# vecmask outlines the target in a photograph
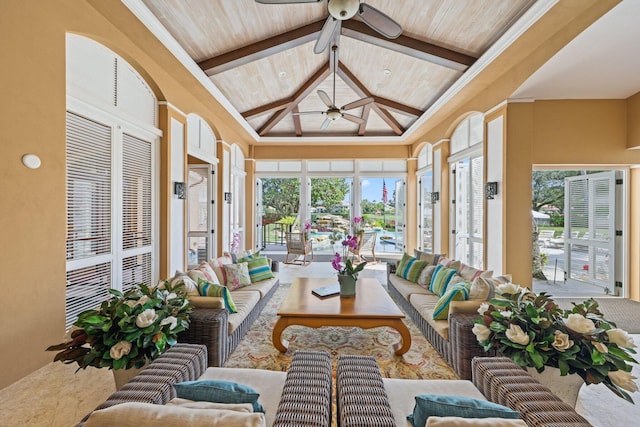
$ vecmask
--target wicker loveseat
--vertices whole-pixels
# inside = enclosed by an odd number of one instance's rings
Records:
[[[462,380],[471,380],[471,360],[477,356],[488,356],[489,354],[483,351],[472,332],[473,320],[478,317],[477,310],[483,300],[467,301],[452,301],[449,308],[448,319],[434,320],[432,316],[433,309],[440,297],[417,285],[395,274],[396,265],[388,263],[388,290],[390,294],[403,310],[410,317],[433,346],[445,359]]]
[[[237,313],[231,313],[223,307],[217,308],[195,308],[190,315],[191,322],[189,328],[180,334],[178,338],[179,342],[195,344],[203,344],[207,346],[208,354],[208,366],[222,366],[251,326],[278,288],[279,284],[277,263],[271,262],[274,278],[267,279],[233,291],[230,294],[237,308]]]
[[[265,410],[266,425],[278,427],[326,427],[331,425],[332,409],[332,386],[331,359],[327,352],[298,351],[293,354],[291,363],[287,372],[234,368],[207,367],[207,348],[201,345],[185,344],[177,344],[155,360],[145,369],[83,419],[78,426],[83,426],[94,412],[103,409],[127,402],[135,402],[164,405],[177,396],[173,385],[178,382],[211,379],[236,382],[253,388],[260,394],[259,400]]]
[[[529,427],[560,426],[585,427],[592,425],[570,406],[562,401],[510,359],[502,357],[474,358],[472,367],[473,382],[466,380],[415,380],[382,378],[376,361],[372,356],[342,355],[338,357],[336,380],[337,407],[339,425],[343,427],[364,426],[391,427],[412,426],[406,418],[413,410],[415,396],[421,394],[455,395],[490,401],[513,409],[520,412],[520,417]]]

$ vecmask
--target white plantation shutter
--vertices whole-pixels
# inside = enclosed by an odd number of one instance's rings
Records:
[[[67,113],[67,225],[66,252],[67,261],[66,312],[66,320],[67,326],[73,323],[81,311],[97,307],[107,296],[112,283],[111,267],[112,209],[111,190],[112,168],[112,139],[110,127],[72,113]]]
[[[151,143],[123,133],[122,162],[122,248],[124,258],[122,265],[122,289],[126,291],[134,285],[143,283],[149,285],[151,284],[152,218],[152,150]]]
[[[596,173],[565,178],[565,263],[568,267],[568,275],[570,279],[584,281],[614,290],[615,282],[615,208],[616,204],[615,193],[615,171]]]

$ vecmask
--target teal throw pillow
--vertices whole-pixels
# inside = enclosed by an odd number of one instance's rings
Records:
[[[469,294],[470,283],[461,282],[449,286],[447,290],[441,298],[437,302],[432,315],[433,319],[440,320],[448,318],[449,308],[451,301],[455,300],[460,301],[468,300]]]
[[[435,270],[432,276],[429,288],[431,292],[441,297],[446,291],[448,285],[450,281],[456,273],[456,270],[451,268],[445,267],[441,265],[438,265]]]
[[[253,258],[247,261],[249,274],[251,283],[254,283],[270,279],[275,277],[271,270],[268,258],[264,256]]]
[[[232,299],[231,294],[228,288],[224,286],[218,284],[214,284],[202,279],[198,279],[198,289],[201,296],[222,297],[226,308],[230,313],[237,313],[237,309]]]
[[[396,275],[416,284],[423,269],[427,266],[427,262],[419,260],[405,253],[403,257],[399,263],[396,271]]]
[[[412,423],[414,427],[425,427],[427,420],[430,416],[447,417],[478,418],[488,418],[492,417],[510,419],[519,419],[520,413],[509,408],[495,403],[463,396],[442,395],[422,394],[415,397],[416,402],[413,413],[407,417]]]
[[[260,412],[265,413],[264,409],[258,401],[259,393],[251,387],[233,382],[218,380],[201,380],[197,381],[189,381],[174,384],[177,397],[197,401],[204,401],[218,403],[252,403],[254,412]]]

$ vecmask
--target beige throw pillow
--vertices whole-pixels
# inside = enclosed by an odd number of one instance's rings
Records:
[[[510,283],[512,279],[511,275],[507,275],[492,277],[484,277],[481,275],[472,282],[469,295],[469,300],[489,300],[495,297],[495,286],[506,283]]]
[[[229,427],[267,427],[264,413],[247,413],[229,410],[217,409],[197,409],[172,405],[160,405],[136,402],[126,402],[103,409],[94,411],[86,422],[84,427],[135,427],[155,425],[187,425],[191,427],[208,427],[212,426]]]

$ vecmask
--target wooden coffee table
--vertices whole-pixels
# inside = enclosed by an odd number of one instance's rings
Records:
[[[411,336],[409,330],[402,320],[405,316],[382,286],[376,279],[366,278],[360,278],[356,285],[356,296],[352,298],[342,298],[338,295],[320,298],[312,294],[312,289],[337,284],[337,278],[307,278],[299,277],[294,280],[288,293],[277,313],[279,317],[274,327],[272,338],[274,346],[281,352],[286,352],[289,344],[286,340],[282,340],[282,333],[289,325],[299,325],[314,328],[329,326],[359,327],[365,329],[387,326],[396,330],[401,334],[401,341],[393,346],[396,354],[401,355],[407,352],[411,345]]]

